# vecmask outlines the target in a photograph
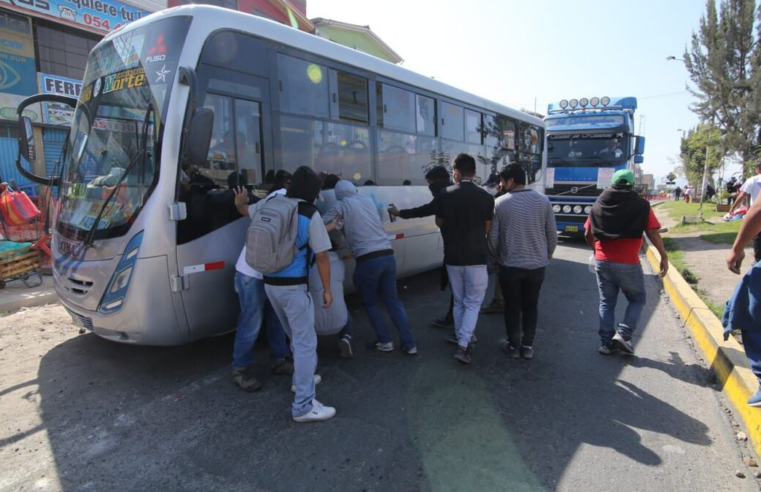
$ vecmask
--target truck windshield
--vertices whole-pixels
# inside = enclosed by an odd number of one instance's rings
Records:
[[[94,233],[94,240],[124,235],[138,215],[159,174],[159,145],[169,90],[174,80],[180,53],[190,22],[190,18],[176,17],[159,21],[124,33],[100,44],[90,55],[83,82],[83,87],[75,113],[63,163],[58,229],[61,234],[72,239],[83,239],[91,229],[106,200],[118,184],[118,188],[104,210]],[[121,179],[130,163],[140,155],[139,161],[125,178]],[[141,138],[146,123],[145,141]]]
[[[621,134],[609,134],[605,135],[548,136],[548,163],[554,167],[608,167],[623,164],[628,160],[629,152],[628,138]]]

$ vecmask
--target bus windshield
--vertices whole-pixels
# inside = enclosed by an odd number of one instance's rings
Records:
[[[608,167],[623,164],[628,160],[629,148],[628,139],[622,134],[548,136],[548,163],[554,167]]]
[[[167,92],[174,80],[180,53],[190,22],[188,17],[176,17],[156,22],[124,33],[100,44],[90,55],[63,162],[60,209],[58,223],[58,231],[66,237],[82,239],[95,227],[94,240],[124,235],[135,219],[158,177],[159,169],[157,156],[168,96]],[[100,214],[98,225],[93,225]]]

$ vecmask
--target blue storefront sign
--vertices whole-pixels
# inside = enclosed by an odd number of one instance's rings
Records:
[[[82,88],[82,82],[79,80],[53,75],[43,73],[39,73],[39,92],[49,94],[59,94],[78,99]],[[42,105],[42,115],[44,123],[52,125],[69,125],[73,116],[73,108],[65,104],[44,102]]]
[[[0,93],[24,96],[33,95],[36,91],[36,72],[34,54],[32,27],[30,20],[26,17],[3,12],[0,16]]]
[[[56,21],[103,34],[115,30],[123,25],[139,19],[149,14],[150,12],[113,0],[0,0],[0,4],[4,3],[17,9],[22,9],[33,15],[56,19]]]

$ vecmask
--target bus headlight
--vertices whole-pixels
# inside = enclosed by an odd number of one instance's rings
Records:
[[[573,212],[576,214],[581,214],[583,210],[582,206],[578,205],[577,205],[573,207]]]
[[[567,214],[572,212],[572,207],[569,205],[564,205],[563,208],[563,212]]]
[[[131,278],[132,267],[128,267],[128,268],[119,273],[114,279],[109,292],[113,294],[121,290],[129,284],[130,276]]]
[[[123,306],[131,279],[133,270],[138,258],[138,252],[143,236],[142,230],[134,236],[129,242],[125,248],[121,258],[117,265],[101,300],[98,311],[103,314],[112,314],[120,310]]]
[[[584,213],[588,215],[591,213],[592,207],[593,206],[586,206],[584,210]]]
[[[561,206],[556,204],[557,205],[553,205],[552,209],[554,213],[560,213],[561,211]]]

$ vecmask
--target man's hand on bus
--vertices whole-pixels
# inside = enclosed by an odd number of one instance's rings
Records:
[[[240,214],[244,216],[248,216],[248,191],[244,186],[239,188],[233,188],[234,196],[235,196],[234,201],[236,208]]]
[[[396,217],[400,216],[399,215],[399,211],[398,208],[394,205],[390,205],[388,208],[388,213],[393,216]]]

